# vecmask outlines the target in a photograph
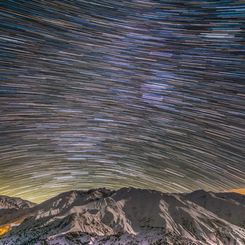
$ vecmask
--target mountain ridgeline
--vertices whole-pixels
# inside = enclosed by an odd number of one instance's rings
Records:
[[[177,244],[182,245],[245,245],[245,196],[237,193],[216,193],[200,190],[189,193],[162,193],[158,191],[130,188],[123,188],[116,191],[103,188],[84,191],[75,190],[63,193],[44,202],[36,205],[18,198],[12,198],[0,195],[0,231],[4,231],[0,237],[0,245],[70,245],[80,244],[109,245],[130,244],[157,245],[168,244],[173,245]]]

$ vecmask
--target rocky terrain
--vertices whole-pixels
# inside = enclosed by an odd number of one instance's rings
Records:
[[[99,245],[139,244],[145,245],[170,244],[192,244],[209,245],[213,244],[226,245],[245,245],[245,196],[235,193],[214,193],[201,190],[190,193],[174,194],[155,191],[131,188],[123,188],[115,191],[102,188],[85,191],[71,191],[63,193],[40,204],[36,205],[27,201],[0,196],[0,228],[8,226],[8,230],[0,238],[0,245],[37,245],[48,244],[52,245],[89,244]]]

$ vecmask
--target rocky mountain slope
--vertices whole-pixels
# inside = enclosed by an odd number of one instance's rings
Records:
[[[0,245],[63,244],[105,244],[109,245],[124,244],[156,244],[192,244],[209,245],[213,244],[226,245],[230,245],[234,244],[241,245],[245,244],[245,201],[244,196],[234,193],[216,193],[201,191],[202,190],[184,194],[175,194],[163,193],[156,191],[131,188],[125,188],[115,191],[101,188],[85,191],[71,191],[63,193],[38,205],[27,208],[23,213],[17,212],[22,221],[0,239]],[[13,218],[9,217],[9,223],[13,222]]]
[[[11,197],[0,195],[0,227],[6,223],[11,222],[21,216],[22,218],[24,213],[29,213],[29,209],[35,206],[36,204],[26,200],[24,200],[20,198]]]
[[[35,204],[29,201],[21,199],[21,198],[10,197],[2,195],[0,195],[0,210],[3,209],[21,209],[30,208],[34,206],[35,206]]]
[[[0,195],[0,236],[8,232],[11,228],[13,224],[19,223],[19,218],[23,219],[25,213],[29,215],[29,210],[30,208],[35,206],[35,204],[26,200],[24,200],[20,198],[10,197],[2,195]]]

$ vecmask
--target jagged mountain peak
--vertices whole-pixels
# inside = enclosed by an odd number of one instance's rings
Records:
[[[30,208],[36,205],[35,203],[25,200],[22,199],[17,197],[11,197],[3,195],[0,195],[0,209],[19,209]]]
[[[13,228],[11,232],[3,238],[3,244],[10,245],[39,244],[31,242],[44,240],[49,244],[54,244],[58,241],[65,241],[59,244],[80,244],[78,243],[73,243],[67,238],[76,234],[76,238],[91,244],[116,244],[118,238],[124,245],[126,240],[130,244],[144,244],[139,242],[146,244],[155,244],[152,242],[160,242],[158,244],[173,244],[174,240],[180,242],[179,244],[207,244],[212,245],[217,243],[226,245],[228,238],[240,245],[244,244],[245,231],[243,226],[245,219],[244,217],[245,209],[244,205],[233,199],[243,200],[236,195],[233,198],[231,193],[218,194],[201,190],[190,193],[179,194],[177,193],[163,193],[158,191],[133,188],[122,188],[118,190],[110,190],[102,188],[85,191],[83,190],[74,190],[62,193],[30,209],[30,215],[17,227]],[[102,239],[107,239],[109,243],[103,243]]]

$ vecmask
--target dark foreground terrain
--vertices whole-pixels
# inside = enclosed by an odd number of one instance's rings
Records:
[[[209,245],[213,244],[226,245],[245,245],[245,196],[234,193],[218,193],[206,192],[201,190],[190,193],[177,194],[163,193],[157,191],[128,188],[124,188],[114,191],[102,188],[85,191],[71,191],[63,193],[40,204],[36,205],[30,202],[17,198],[12,198],[0,195],[0,245],[23,245],[42,244],[55,245],[92,244],[96,245],[103,244],[111,245],[134,244],[152,245],[163,244],[192,244]]]

